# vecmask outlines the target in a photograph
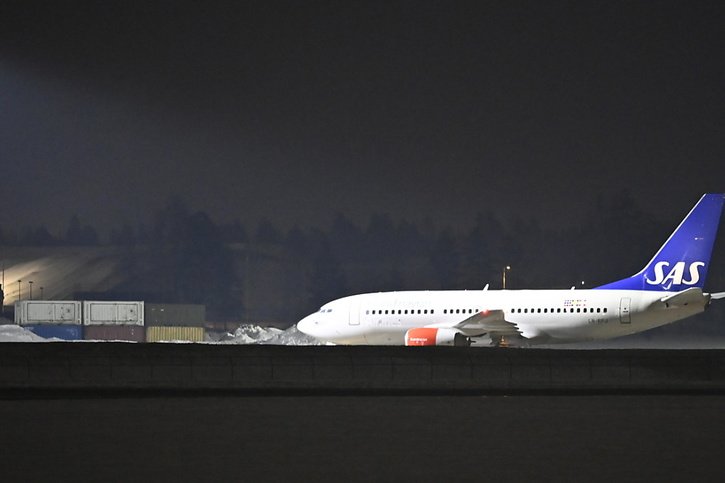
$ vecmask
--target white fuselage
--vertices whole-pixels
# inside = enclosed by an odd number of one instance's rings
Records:
[[[668,307],[659,300],[674,293],[631,290],[485,290],[480,291],[408,291],[361,294],[338,299],[325,305],[317,312],[306,317],[297,324],[300,330],[323,341],[341,344],[403,345],[406,332],[410,329],[439,324],[455,324],[483,310],[503,310],[506,321],[516,325],[527,343],[559,343],[611,338],[636,333],[688,317],[703,311],[708,299],[682,307]],[[464,329],[460,332],[469,337],[484,335]]]

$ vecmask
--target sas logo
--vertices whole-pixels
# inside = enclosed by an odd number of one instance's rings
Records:
[[[654,269],[655,280],[646,279],[646,282],[651,285],[664,285],[668,288],[673,285],[694,285],[698,283],[700,277],[699,268],[705,266],[705,262],[699,261],[691,263],[689,267],[689,280],[685,278],[686,262],[678,262],[670,269],[670,263],[666,261],[660,261],[655,264]],[[669,270],[665,276],[665,269]]]

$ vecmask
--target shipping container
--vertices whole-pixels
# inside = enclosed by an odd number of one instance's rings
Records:
[[[203,327],[205,322],[205,306],[194,304],[145,304],[145,322],[146,326],[174,326],[178,327],[182,326]]]
[[[160,326],[152,326],[146,328],[146,341],[149,342],[174,341],[181,341],[200,342],[204,341],[205,332],[203,327],[182,327]]]
[[[83,301],[83,324],[87,326],[94,325],[133,325],[144,326],[144,301]]]
[[[19,325],[55,324],[80,325],[82,320],[81,313],[81,302],[72,301],[22,300],[15,302],[15,323]]]
[[[144,327],[136,325],[90,325],[85,327],[84,334],[84,340],[126,341],[137,342],[145,342],[145,331]]]
[[[23,327],[39,336],[48,339],[55,338],[65,340],[83,340],[83,327],[79,325],[43,324],[37,325],[27,325]]]

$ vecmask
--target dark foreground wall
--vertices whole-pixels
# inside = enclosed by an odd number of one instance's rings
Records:
[[[725,392],[725,350],[569,350],[466,348],[343,347],[236,346],[193,344],[56,343],[0,343],[0,391],[47,390],[221,390],[244,391],[407,391],[430,392],[585,391],[692,391]]]

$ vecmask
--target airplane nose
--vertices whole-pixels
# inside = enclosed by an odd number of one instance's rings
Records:
[[[314,329],[317,323],[311,319],[311,316],[307,316],[301,320],[296,324],[298,330],[303,333],[308,335],[313,336],[315,331]]]

